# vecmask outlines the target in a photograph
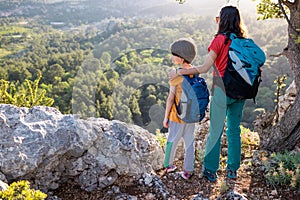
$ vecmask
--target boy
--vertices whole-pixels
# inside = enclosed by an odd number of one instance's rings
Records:
[[[177,145],[182,136],[184,140],[185,148],[184,171],[181,175],[184,179],[188,180],[192,177],[194,168],[195,153],[194,142],[194,133],[195,125],[194,123],[188,124],[182,121],[177,115],[176,108],[174,102],[178,103],[181,96],[182,90],[181,84],[182,84],[184,77],[182,76],[178,76],[169,82],[170,86],[169,94],[167,99],[164,119],[163,123],[164,127],[169,128],[169,133],[166,146],[166,152],[164,162],[164,167],[166,168],[166,172],[169,173],[175,171],[177,167],[173,163]],[[177,40],[171,44],[170,49],[172,56],[172,60],[175,65],[180,65],[180,68],[184,69],[191,68],[191,63],[194,59],[197,52],[197,48],[192,39],[182,38]]]

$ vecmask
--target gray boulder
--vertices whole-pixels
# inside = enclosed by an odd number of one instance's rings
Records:
[[[4,175],[8,182],[15,180],[25,179],[30,180],[33,185],[46,191],[56,189],[63,183],[70,182],[80,185],[82,189],[89,191],[96,189],[103,188],[113,184],[120,176],[126,175],[137,179],[144,173],[150,172],[162,168],[164,153],[154,135],[143,129],[137,126],[128,124],[118,121],[111,121],[101,118],[89,118],[85,121],[76,115],[63,115],[56,108],[39,106],[32,108],[19,108],[12,105],[0,104],[0,172]]]

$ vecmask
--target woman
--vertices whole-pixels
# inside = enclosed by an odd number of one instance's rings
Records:
[[[240,167],[241,151],[240,124],[242,117],[243,108],[245,103],[245,99],[233,99],[227,96],[224,92],[221,85],[214,81],[213,89],[214,91],[210,105],[210,120],[211,118],[209,134],[206,143],[206,147],[204,161],[202,171],[203,175],[210,181],[216,181],[218,177],[217,175],[217,171],[219,167],[220,154],[221,138],[224,127],[224,121],[226,117],[227,128],[226,133],[228,143],[228,147],[227,174],[229,178],[235,179],[237,176],[237,171]],[[218,31],[208,47],[208,54],[203,65],[187,69],[174,70],[170,72],[170,79],[172,79],[178,75],[195,74],[207,73],[211,67],[215,64],[216,68],[213,72],[214,80],[217,80],[219,76],[223,78],[227,62],[229,46],[231,41],[229,40],[230,33],[234,33],[239,37],[245,37],[245,31],[242,27],[242,21],[238,9],[233,6],[226,6],[221,9],[219,17],[215,18],[218,24]]]

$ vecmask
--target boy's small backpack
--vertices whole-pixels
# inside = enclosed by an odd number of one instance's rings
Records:
[[[265,54],[259,46],[255,44],[253,40],[248,38],[238,38],[235,34],[231,33],[230,35],[231,43],[229,47],[228,58],[228,62],[225,71],[223,79],[226,95],[234,99],[254,99],[254,103],[256,97],[261,80],[261,71],[260,67],[265,63],[266,58]]]
[[[182,93],[178,105],[177,105],[175,101],[175,105],[177,112],[178,117],[182,120],[187,123],[194,123],[199,122],[205,117],[205,113],[207,109],[207,106],[209,102],[209,91],[207,87],[207,85],[204,79],[204,78],[197,76],[199,75],[194,75],[191,79],[189,75],[185,75],[183,76],[184,78],[182,84]]]

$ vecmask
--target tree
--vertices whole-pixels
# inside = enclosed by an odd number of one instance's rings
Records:
[[[48,84],[49,83],[53,83],[55,79],[55,77],[62,77],[65,72],[63,68],[58,64],[53,64],[48,67],[43,74],[45,74],[43,80],[43,82]]]
[[[260,135],[261,141],[260,146],[265,149],[268,149],[272,151],[279,151],[290,150],[294,148],[299,141],[300,137],[300,99],[299,95],[300,83],[300,17],[300,0],[280,0],[276,3],[269,0],[261,0],[257,7],[257,12],[261,15],[261,19],[276,18],[283,18],[287,21],[288,25],[288,42],[287,47],[283,49],[283,51],[275,56],[286,56],[290,65],[294,75],[294,79],[296,87],[297,94],[293,105],[287,110],[285,114],[279,122],[273,125],[271,124],[267,127],[260,126],[258,130]]]

